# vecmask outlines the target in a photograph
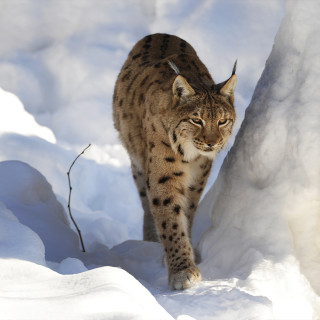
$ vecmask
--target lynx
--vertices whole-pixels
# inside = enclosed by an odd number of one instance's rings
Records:
[[[200,60],[192,46],[177,36],[165,34],[153,34],[145,37],[134,46],[122,68],[115,85],[113,100],[113,115],[115,127],[119,132],[120,139],[127,150],[131,160],[132,172],[141,200],[144,212],[143,238],[147,241],[160,241],[164,249],[165,261],[168,271],[168,285],[174,289],[187,289],[201,280],[201,274],[195,263],[194,251],[191,244],[191,229],[196,208],[210,171],[212,162],[216,155],[225,145],[231,133],[236,116],[233,105],[236,80],[236,62],[229,79],[219,84],[215,84],[206,67]]]

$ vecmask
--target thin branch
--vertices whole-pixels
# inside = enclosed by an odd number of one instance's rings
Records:
[[[80,240],[83,252],[86,252],[81,234],[81,232],[76,223],[72,215],[71,210],[71,205],[70,207],[72,189],[70,176],[71,170],[73,166],[79,157],[84,154],[84,153],[91,145],[90,143],[75,159],[72,163],[67,173],[69,186],[69,191],[68,208],[69,214],[72,221],[79,235]]]

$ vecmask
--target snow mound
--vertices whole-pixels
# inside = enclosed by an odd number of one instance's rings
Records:
[[[1,259],[18,259],[30,261],[36,263],[40,265],[46,265],[45,258],[45,249],[43,244],[41,240],[38,235],[29,228],[20,223],[11,211],[0,201],[0,244],[1,242],[0,251],[0,255]]]
[[[41,239],[45,245],[46,253],[46,260],[59,262],[65,258],[72,256],[77,256],[79,253],[79,243],[77,234],[71,230],[68,221],[65,211],[54,195],[51,186],[39,172],[25,163],[18,161],[5,161],[0,163],[0,199],[10,211],[11,210],[21,223],[33,230]],[[56,235],[59,230],[59,236]]]
[[[108,267],[101,268],[74,275],[60,275],[44,267],[25,261],[1,260],[0,287],[1,314],[7,319],[55,319],[62,319],[66,317],[70,319],[100,319],[106,320],[110,319],[137,320],[160,320],[173,319],[157,302],[151,294],[136,280],[126,272],[118,268]],[[15,282],[11,281],[14,276]]]
[[[211,208],[213,225],[202,238],[201,247],[204,261],[203,268],[211,277],[236,277],[243,280],[243,285],[255,288],[272,300],[275,317],[294,319],[319,317],[320,301],[311,288],[320,294],[320,161],[320,147],[316,141],[320,141],[320,111],[319,107],[320,95],[320,69],[316,67],[319,63],[320,43],[314,39],[320,32],[320,4],[315,2],[289,2],[287,4],[287,14],[278,32],[273,49],[246,113],[245,118],[232,149],[225,160],[217,180],[203,202],[201,210]]]

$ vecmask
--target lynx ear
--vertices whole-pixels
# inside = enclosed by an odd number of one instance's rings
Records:
[[[219,91],[220,93],[221,94],[228,97],[233,97],[234,92],[237,80],[236,75],[234,74],[226,81],[220,89]]]
[[[237,80],[235,72],[236,72],[237,60],[236,60],[233,68],[231,77],[229,79],[224,82],[217,85],[218,92],[224,96],[228,97],[231,101],[233,104],[234,96],[234,92]]]
[[[178,75],[175,79],[173,84],[172,89],[174,97],[179,98],[177,99],[185,98],[189,97],[195,94],[195,92],[193,88],[192,88],[184,77],[180,75]]]

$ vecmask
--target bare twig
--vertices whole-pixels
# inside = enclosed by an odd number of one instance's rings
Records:
[[[71,195],[72,189],[70,176],[71,170],[73,166],[77,160],[91,145],[90,143],[75,159],[72,163],[67,173],[69,186],[69,191],[68,208],[69,214],[72,221],[79,235],[80,240],[83,252],[86,252],[81,234],[81,232],[76,223],[72,215],[71,210],[70,201],[71,203]]]

